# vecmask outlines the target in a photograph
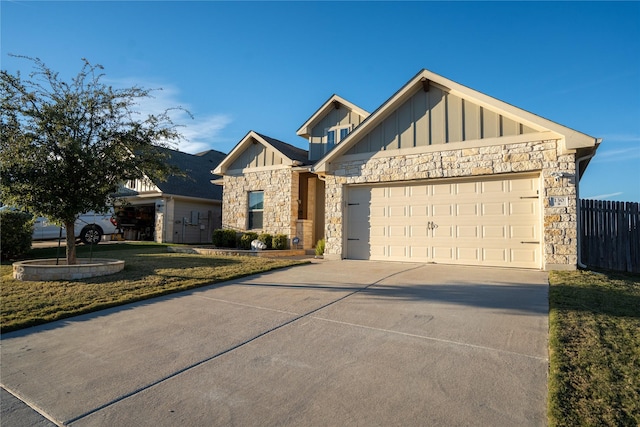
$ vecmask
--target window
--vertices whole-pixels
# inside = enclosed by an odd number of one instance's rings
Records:
[[[248,193],[249,197],[248,216],[248,229],[263,229],[263,220],[264,198],[264,191],[253,191]]]
[[[326,140],[326,152],[330,151],[337,144],[348,135],[351,129],[351,126],[343,126],[341,127],[337,127],[329,128],[325,130]]]

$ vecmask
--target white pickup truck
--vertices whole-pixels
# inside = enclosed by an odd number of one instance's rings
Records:
[[[117,228],[117,224],[112,211],[105,214],[97,214],[93,212],[82,214],[75,223],[74,236],[79,239],[85,244],[96,244],[100,242],[103,235],[115,233]],[[46,218],[39,217],[34,220],[33,240],[38,240],[57,239],[60,235],[66,237],[66,230],[55,224],[49,222]],[[60,233],[62,228],[62,235]]]

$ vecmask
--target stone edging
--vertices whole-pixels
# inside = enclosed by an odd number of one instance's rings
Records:
[[[125,261],[113,259],[78,259],[78,264],[72,265],[66,265],[66,260],[62,259],[58,261],[58,265],[56,265],[56,259],[42,259],[22,261],[13,263],[13,277],[18,280],[25,281],[42,281],[65,280],[74,280],[108,275],[116,273],[124,269]]]
[[[246,256],[250,256],[270,258],[296,256],[304,256],[306,252],[304,249],[274,250],[263,250],[259,251],[249,250],[227,249],[200,247],[186,247],[170,246],[167,248],[169,252],[184,253],[194,253],[206,255]]]

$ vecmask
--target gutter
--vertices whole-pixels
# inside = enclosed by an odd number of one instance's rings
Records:
[[[595,148],[590,154],[580,157],[576,159],[576,175],[577,180],[576,184],[576,202],[577,224],[578,231],[577,236],[577,266],[585,270],[588,267],[582,262],[581,237],[581,220],[579,188],[579,182],[581,174],[580,167],[580,163],[586,160],[589,160],[595,156],[597,148],[602,141],[603,140],[598,138],[595,142]]]

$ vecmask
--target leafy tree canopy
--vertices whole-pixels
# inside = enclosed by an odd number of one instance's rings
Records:
[[[67,83],[38,58],[20,57],[32,63],[33,71],[24,79],[19,72],[13,75],[4,70],[0,71],[0,145],[0,196],[3,203],[23,208],[36,215],[44,216],[72,230],[72,225],[79,214],[92,210],[105,211],[110,203],[110,198],[124,182],[146,176],[153,180],[163,179],[174,170],[164,161],[163,152],[155,147],[171,147],[182,138],[167,111],[143,117],[136,109],[139,100],[151,97],[152,90],[139,87],[115,88],[103,82],[102,66],[92,64],[84,58],[80,73]],[[70,239],[67,237],[67,258],[70,263],[75,260],[75,246],[72,261],[69,252]]]

